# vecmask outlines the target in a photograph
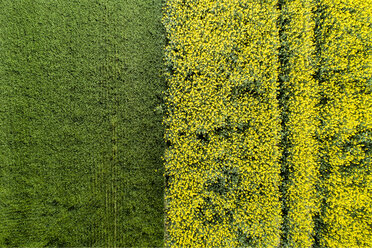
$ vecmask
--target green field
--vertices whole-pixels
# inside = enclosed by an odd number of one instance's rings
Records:
[[[161,0],[97,1],[82,0],[76,1],[19,1],[1,0],[0,5],[1,30],[0,45],[0,155],[0,247],[25,246],[29,247],[54,246],[163,246],[163,181],[161,156],[164,150],[162,116],[154,110],[161,101],[161,91],[165,89],[165,82],[160,73],[165,39],[161,19]]]

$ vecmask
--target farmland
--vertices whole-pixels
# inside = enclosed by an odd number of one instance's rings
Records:
[[[0,10],[0,247],[312,247],[372,247],[372,186],[371,167],[372,125],[372,4],[371,0],[278,0],[272,1],[252,0],[96,0],[21,0],[17,1],[1,0]]]
[[[167,94],[168,113],[164,118],[166,143],[165,166],[168,183],[166,190],[166,245],[172,247],[196,246],[205,247],[372,247],[371,210],[372,199],[369,191],[372,186],[371,173],[371,113],[372,109],[371,86],[371,2],[353,1],[250,1],[225,0],[221,1],[192,1],[170,0],[165,6],[163,21],[169,41],[165,51],[168,87]]]
[[[154,1],[48,1],[1,1],[0,106],[1,129],[0,190],[0,247],[85,246],[163,246],[163,182],[161,158],[163,151],[161,116],[152,110],[161,102],[154,93],[165,89],[165,82],[160,76],[164,38],[160,21],[161,15],[161,3]]]

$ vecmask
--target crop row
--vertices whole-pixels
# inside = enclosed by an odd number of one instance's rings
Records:
[[[214,1],[167,1],[164,21],[169,41],[166,51],[166,60],[168,85],[167,98],[168,111],[164,122],[167,127],[165,135],[169,145],[164,156],[168,182],[166,190],[167,210],[167,237],[166,244],[172,246],[219,246],[234,247],[251,245],[256,246],[268,245],[275,246],[279,244],[282,221],[278,187],[280,183],[279,145],[281,128],[278,102],[276,98],[279,61],[276,52],[279,46],[279,40],[276,22],[278,15],[275,3],[264,3],[234,0]]]

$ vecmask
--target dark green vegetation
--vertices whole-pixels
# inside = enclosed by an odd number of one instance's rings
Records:
[[[164,80],[159,76],[161,67],[164,36],[161,21],[161,0],[97,1],[60,1],[24,0],[20,1],[2,0],[0,4],[0,162],[0,247],[25,246],[29,247],[54,246],[163,246],[163,184],[161,156],[164,150],[161,113],[155,113],[154,109],[161,101],[160,92],[165,89]]]

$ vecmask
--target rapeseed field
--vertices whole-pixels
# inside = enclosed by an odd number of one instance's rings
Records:
[[[163,9],[163,22],[168,36],[165,51],[165,73],[168,86],[166,93],[167,111],[163,121],[167,146],[164,154],[166,185],[166,246],[173,247],[372,247],[371,142],[372,107],[371,86],[371,1],[284,0],[272,1],[225,0],[217,1],[201,0],[197,1],[168,0]]]

